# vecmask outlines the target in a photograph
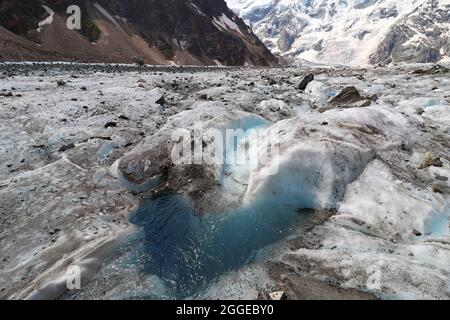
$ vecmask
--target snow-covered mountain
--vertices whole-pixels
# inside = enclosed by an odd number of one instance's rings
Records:
[[[247,22],[252,25],[255,32],[272,51],[285,57],[303,59],[316,62],[331,63],[354,64],[410,62],[433,62],[450,59],[450,0],[227,0],[229,6]]]

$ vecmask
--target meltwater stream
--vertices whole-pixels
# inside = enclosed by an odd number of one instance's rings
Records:
[[[188,202],[178,195],[174,194],[167,194],[147,202],[131,216],[131,222],[140,227],[139,231],[132,235],[120,250],[127,255],[126,264],[131,265],[140,273],[157,277],[165,283],[165,287],[169,289],[169,297],[180,298],[194,296],[207,286],[212,280],[229,271],[234,270],[254,260],[259,250],[284,238],[293,233],[302,221],[302,215],[298,211],[295,203],[280,198],[266,199],[259,201],[248,207],[243,207],[231,212],[212,214],[200,217],[193,212]],[[155,298],[154,293],[150,292],[136,298]]]

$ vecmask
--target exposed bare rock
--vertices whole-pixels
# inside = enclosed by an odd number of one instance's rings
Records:
[[[134,2],[123,0],[78,1],[64,0],[53,1],[35,0],[18,1],[4,0],[0,8],[0,61],[24,59],[38,61],[44,60],[98,62],[114,62],[135,63],[140,66],[150,64],[227,65],[277,65],[277,60],[244,22],[231,11],[223,0],[174,0],[160,1],[146,0]],[[66,26],[67,15],[66,11],[69,6],[76,4],[80,6],[83,19],[81,30],[69,30]],[[50,23],[41,26],[37,25],[46,19],[49,13],[41,6],[46,5],[53,13]]]
[[[307,74],[309,75],[305,76],[298,86],[298,89],[304,91],[309,83],[314,80],[314,74]]]
[[[419,169],[424,169],[428,168],[432,166],[438,167],[442,167],[444,165],[443,164],[439,156],[437,156],[430,152],[427,152],[424,156],[421,163],[419,167]]]

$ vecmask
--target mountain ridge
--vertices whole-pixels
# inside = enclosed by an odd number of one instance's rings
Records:
[[[89,62],[117,62],[128,63],[134,61],[137,57],[150,64],[219,65],[256,65],[267,66],[277,64],[277,60],[244,22],[231,11],[223,0],[168,0],[163,2],[155,0],[135,0],[131,1],[115,0],[26,0],[19,2],[8,0],[0,0],[0,60],[5,61],[36,60],[63,60]],[[66,29],[66,21],[69,16],[66,12],[69,5],[79,5],[82,13],[82,27],[79,31]],[[44,6],[55,12],[52,23],[39,26],[49,15]]]
[[[449,59],[450,55],[449,31],[450,27],[450,0],[286,0],[227,0],[229,6],[245,21],[252,26],[254,31],[274,54],[278,54],[291,61],[304,60],[318,63],[355,65],[396,63],[403,62],[436,62]]]

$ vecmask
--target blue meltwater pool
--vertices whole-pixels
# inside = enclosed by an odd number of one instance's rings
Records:
[[[201,216],[195,215],[187,201],[177,194],[168,194],[155,199],[149,200],[131,216],[131,222],[139,227],[138,231],[130,237],[120,250],[127,254],[126,264],[133,266],[140,273],[156,276],[163,281],[170,290],[170,296],[177,298],[183,298],[194,295],[199,292],[220,275],[254,261],[256,255],[259,250],[284,238],[293,233],[302,221],[302,216],[294,202],[277,197],[256,201],[253,205],[237,209],[230,212],[216,213]]]

